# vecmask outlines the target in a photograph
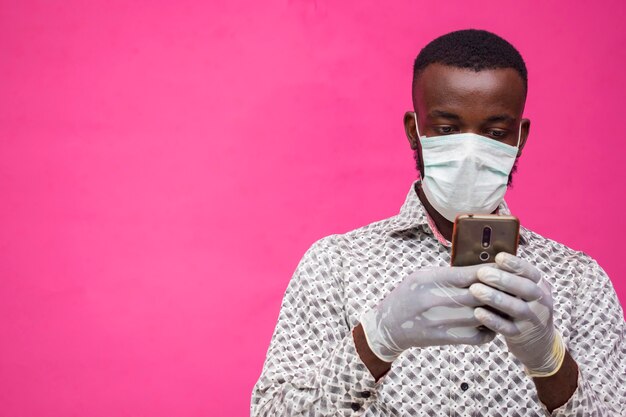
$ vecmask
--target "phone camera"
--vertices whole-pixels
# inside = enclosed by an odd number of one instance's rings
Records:
[[[488,260],[490,256],[488,252],[482,251],[479,256],[481,260],[482,261],[484,262]]]
[[[485,226],[483,229],[482,240],[482,246],[483,248],[487,248],[490,246],[491,242],[491,234],[492,230],[489,226]]]

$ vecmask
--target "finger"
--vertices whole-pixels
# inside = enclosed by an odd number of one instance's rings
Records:
[[[434,306],[425,311],[420,315],[420,319],[428,321],[427,325],[430,326],[458,327],[469,326],[476,326],[481,325],[474,316],[474,307],[464,307]]]
[[[536,283],[541,279],[541,271],[529,262],[511,254],[505,252],[501,252],[496,255],[495,260],[498,267],[504,270],[530,279]]]
[[[526,302],[520,299],[504,293],[504,292],[481,283],[471,285],[469,291],[478,299],[486,305],[491,307],[510,316],[515,320],[528,320],[532,318],[533,314]]]
[[[436,270],[438,276],[434,277],[437,282],[461,288],[466,288],[478,281],[476,274],[481,267],[488,266],[496,266],[495,262],[494,263],[484,264],[468,266],[443,268]]]
[[[476,327],[458,327],[454,328],[451,328],[446,331],[446,335],[452,344],[459,344],[478,345],[490,342],[496,337],[496,333],[490,329],[483,327],[480,328]]]
[[[480,307],[479,307],[474,310],[475,317],[486,327],[494,332],[502,334],[507,337],[512,337],[518,335],[519,331],[513,322],[502,317],[497,314]]]
[[[491,267],[483,267],[477,273],[478,279],[483,283],[512,295],[517,296],[527,301],[531,301],[539,299],[543,296],[543,291],[535,282],[527,278],[506,271]]]
[[[440,284],[439,282],[435,282],[434,287],[429,290],[430,294],[437,297],[441,297],[443,300],[437,305],[454,305],[471,307],[475,307],[483,304],[471,294],[467,288],[461,288]]]

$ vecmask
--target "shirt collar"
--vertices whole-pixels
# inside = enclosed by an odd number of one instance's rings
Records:
[[[401,208],[399,213],[395,218],[390,229],[390,233],[395,233],[405,231],[411,229],[418,229],[428,234],[434,235],[444,246],[450,246],[450,242],[441,236],[434,223],[428,214],[420,201],[415,188],[420,181],[419,178],[412,183],[404,203]],[[510,215],[511,212],[506,202],[503,200],[498,207],[498,215]],[[527,231],[524,227],[520,227],[520,244],[526,244],[527,238]]]

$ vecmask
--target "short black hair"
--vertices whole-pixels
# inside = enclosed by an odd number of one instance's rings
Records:
[[[477,72],[486,69],[512,68],[518,72],[522,79],[527,91],[527,68],[521,55],[510,43],[497,35],[484,30],[467,29],[452,32],[438,37],[425,46],[419,53],[414,61],[413,74],[413,88],[419,74],[430,64],[436,63],[459,68],[468,68]]]

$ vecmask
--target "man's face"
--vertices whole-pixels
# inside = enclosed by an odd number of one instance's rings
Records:
[[[415,83],[413,93],[414,107],[418,117],[420,134],[424,136],[436,136],[459,133],[474,133],[516,147],[518,140],[518,130],[521,124],[521,137],[518,158],[529,133],[530,120],[522,118],[526,96],[523,80],[516,70],[511,68],[495,69],[487,69],[477,72],[470,69],[464,69],[437,64],[431,64],[422,71]],[[423,164],[420,144],[417,137],[413,115],[409,111],[404,118],[405,129],[412,149],[416,151],[416,160],[423,179]]]

